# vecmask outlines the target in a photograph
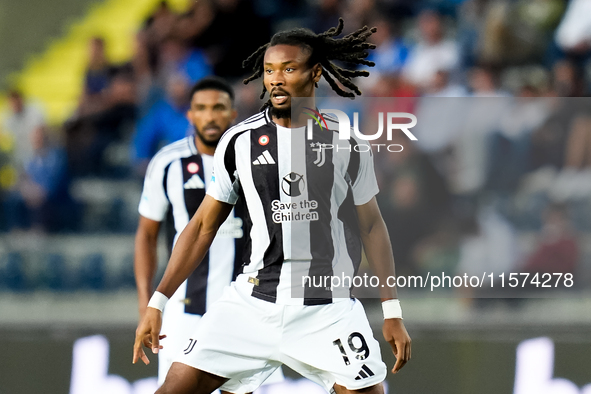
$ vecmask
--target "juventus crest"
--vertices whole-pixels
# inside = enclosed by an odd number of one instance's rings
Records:
[[[319,167],[323,166],[326,160],[326,154],[325,150],[330,148],[329,144],[327,144],[319,142],[312,142],[310,145],[313,151],[317,153],[317,157],[315,161],[313,163]]]

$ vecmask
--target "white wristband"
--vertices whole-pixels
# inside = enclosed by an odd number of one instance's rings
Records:
[[[397,318],[402,319],[402,310],[400,305],[400,301],[397,299],[393,299],[382,302],[382,307],[383,311],[384,319],[392,319]]]
[[[152,308],[157,309],[162,312],[163,312],[165,306],[169,298],[167,297],[163,294],[157,291],[156,291],[151,298],[147,306]]]

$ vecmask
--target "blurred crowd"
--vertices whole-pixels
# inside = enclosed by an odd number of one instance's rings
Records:
[[[276,31],[303,25],[319,33],[337,24],[340,15],[345,19],[345,34],[366,25],[378,27],[371,41],[378,45],[368,58],[376,63],[369,77],[358,80],[365,97],[396,97],[401,111],[418,115],[417,143],[410,143],[403,134],[393,136],[405,149],[397,154],[376,154],[376,169],[381,189],[380,202],[391,236],[400,274],[424,273],[434,269],[475,273],[484,266],[497,267],[498,272],[516,269],[574,273],[583,263],[582,240],[591,233],[591,143],[591,64],[591,1],[585,0],[203,0],[192,2],[188,11],[177,15],[163,0],[136,34],[134,57],[126,64],[112,64],[106,55],[105,42],[100,36],[90,40],[84,88],[77,110],[62,126],[47,127],[42,107],[24,98],[18,90],[11,91],[0,143],[0,167],[11,169],[0,172],[0,231],[86,232],[82,222],[86,204],[70,196],[71,185],[81,179],[125,179],[140,183],[149,160],[164,145],[192,133],[185,115],[189,102],[188,92],[192,84],[208,74],[225,78],[235,86],[239,121],[258,111],[260,85],[240,83],[250,70],[242,70],[241,63]],[[320,95],[332,96],[329,86],[320,85]]]

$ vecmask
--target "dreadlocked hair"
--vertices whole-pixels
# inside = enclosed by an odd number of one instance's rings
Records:
[[[366,60],[369,53],[365,50],[377,48],[376,46],[365,41],[378,29],[365,26],[358,30],[341,38],[334,38],[342,33],[344,23],[343,19],[339,18],[338,25],[329,29],[325,33],[315,34],[310,29],[298,28],[276,33],[272,38],[270,42],[260,47],[243,62],[243,68],[252,69],[253,74],[242,81],[247,84],[263,75],[263,62],[265,53],[268,48],[277,45],[296,45],[308,48],[311,52],[309,64],[313,65],[319,63],[323,69],[323,76],[334,91],[340,96],[353,98],[363,93],[351,79],[355,77],[369,77],[369,71],[341,68],[332,61],[338,61],[350,64],[372,66],[376,63]],[[263,90],[259,98],[263,99],[267,90],[263,85]],[[270,100],[263,107],[270,106]],[[338,81],[345,89],[339,86]]]

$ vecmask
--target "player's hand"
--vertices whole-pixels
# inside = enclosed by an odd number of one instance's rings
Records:
[[[390,345],[397,360],[392,370],[392,373],[397,373],[411,358],[411,339],[401,319],[385,319],[383,326],[383,334],[385,339]]]
[[[150,362],[144,351],[142,345],[152,349],[153,354],[157,354],[162,347],[158,342],[166,336],[159,335],[162,322],[162,312],[154,308],[147,308],[145,313],[140,322],[136,330],[135,341],[133,351],[133,361],[134,365],[140,358],[147,366]]]

